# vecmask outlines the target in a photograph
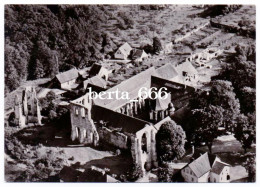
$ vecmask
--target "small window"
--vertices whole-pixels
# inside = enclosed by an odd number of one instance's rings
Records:
[[[76,115],[80,114],[79,113],[78,109],[76,109],[75,112]]]
[[[194,181],[193,177],[191,177],[192,183]]]
[[[183,70],[182,74],[183,76],[187,76],[187,72],[184,72]]]

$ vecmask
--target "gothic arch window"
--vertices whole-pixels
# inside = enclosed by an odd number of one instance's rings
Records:
[[[145,133],[144,133],[141,140],[141,147],[142,151],[147,153],[147,138]]]
[[[76,107],[75,112],[75,114],[78,115],[79,113],[78,109]]]
[[[81,115],[84,119],[85,115],[85,109],[83,108],[81,108]]]

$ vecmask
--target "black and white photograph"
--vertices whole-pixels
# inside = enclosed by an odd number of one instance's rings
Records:
[[[135,4],[60,4],[55,0],[54,4],[4,4],[3,41],[4,66],[3,105],[4,110],[3,165],[5,183],[57,183],[61,182],[88,183],[256,183],[256,4],[154,4]]]

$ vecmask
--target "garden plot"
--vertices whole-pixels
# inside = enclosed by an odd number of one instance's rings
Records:
[[[201,25],[207,22],[209,20],[197,17],[195,18],[190,18],[189,16],[200,13],[203,9],[194,8],[189,5],[175,6],[171,6],[162,10],[150,10],[152,11],[140,10],[137,6],[127,5],[125,6],[120,6],[116,8],[108,6],[106,8],[111,10],[115,16],[120,11],[126,12],[130,12],[131,18],[134,22],[133,28],[129,28],[125,30],[121,29],[118,29],[118,25],[117,21],[113,20],[108,20],[110,26],[109,27],[108,31],[111,35],[115,35],[112,38],[121,41],[126,41],[130,43],[130,45],[134,45],[142,43],[151,43],[154,36],[159,35],[161,40],[164,42],[168,42],[173,40],[174,36],[172,32],[181,28],[184,26],[187,32],[192,28],[196,26]],[[120,35],[120,40],[118,38]]]
[[[236,27],[238,27],[242,26],[248,28],[254,28],[255,30],[256,16],[255,18],[256,13],[256,9],[255,6],[250,5],[243,5],[241,8],[233,13],[230,13],[224,16],[219,18],[218,20],[221,24],[228,25]],[[243,25],[240,25],[241,24]]]

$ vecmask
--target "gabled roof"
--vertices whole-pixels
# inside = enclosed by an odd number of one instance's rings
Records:
[[[94,63],[96,64],[93,64],[89,72],[90,77],[91,76],[94,76],[98,74],[100,71],[102,67],[102,65],[98,64]]]
[[[198,71],[196,69],[190,62],[187,61],[179,65],[175,68],[178,73],[181,74],[183,73],[181,72],[186,72],[190,74],[198,74]]]
[[[123,54],[128,55],[129,55],[130,51],[131,53],[132,47],[126,42],[121,46],[120,46],[118,50],[120,50]]]
[[[147,55],[144,50],[139,49],[135,49],[133,50],[132,59],[134,60],[142,57],[142,55],[148,56]]]
[[[168,63],[167,64],[157,69],[156,70],[156,71],[161,79],[162,78],[169,80],[179,75],[178,74],[178,73],[172,64]]]
[[[169,106],[169,105],[171,102],[171,94],[168,94],[168,97],[165,99],[161,99],[158,97],[157,96],[155,110],[156,111],[166,110]]]
[[[200,177],[206,173],[211,170],[210,162],[209,161],[208,153],[207,152],[205,153],[189,164],[189,166],[196,176],[197,177],[199,178]]]
[[[229,165],[222,162],[220,162],[216,161],[211,170],[213,172],[219,175],[221,173],[225,166],[229,166]]]
[[[108,122],[107,127],[117,128],[121,129],[122,132],[135,133],[144,128],[146,124],[147,125],[150,124],[150,123],[143,120],[139,119],[116,112],[109,109],[105,108],[95,105],[94,104],[91,111],[92,119],[96,121],[102,120],[106,122]]]
[[[56,77],[61,84],[77,78],[79,75],[78,70],[76,69],[73,69],[69,70],[65,72],[61,73],[57,75],[56,76]]]
[[[124,99],[116,99],[114,94],[112,96],[113,99],[100,99],[98,98],[93,101],[97,105],[114,110],[122,106],[131,100],[137,98],[139,90],[143,87],[150,88],[151,84],[151,76],[153,75],[157,75],[156,71],[155,71],[154,67],[152,67],[148,69],[126,80],[106,91],[105,95],[102,97],[107,98],[108,98],[108,92],[114,92],[118,89],[120,95],[123,91],[128,92],[130,100]]]
[[[97,75],[95,76],[90,78],[84,81],[83,80],[84,88],[86,89],[89,83],[90,84],[103,88],[106,88],[107,83],[104,79]]]

